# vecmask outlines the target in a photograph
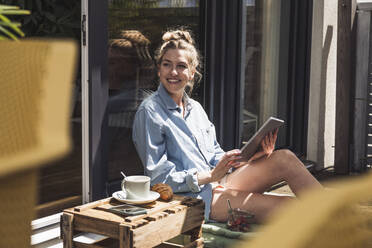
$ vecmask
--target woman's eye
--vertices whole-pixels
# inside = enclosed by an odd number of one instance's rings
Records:
[[[178,64],[178,68],[185,69],[187,68],[187,66],[183,64],[179,65]]]

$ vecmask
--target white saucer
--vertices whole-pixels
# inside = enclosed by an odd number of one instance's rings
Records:
[[[156,200],[160,197],[160,194],[158,192],[150,191],[150,196],[146,199],[126,199],[126,194],[122,191],[117,191],[112,194],[112,197],[121,202],[131,204],[143,204],[152,202]]]

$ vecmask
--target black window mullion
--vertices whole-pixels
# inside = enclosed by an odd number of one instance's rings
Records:
[[[106,113],[106,108],[108,100],[107,67],[107,1],[95,0],[97,1],[89,1],[88,6],[88,33],[89,37],[88,41],[89,51],[89,155],[90,177],[89,181],[90,185],[90,200],[97,200],[106,197],[105,186],[107,175],[107,164],[103,159],[108,156],[104,154],[106,142],[105,132],[102,132],[102,127],[107,120]]]
[[[217,137],[221,145],[226,151],[235,148],[239,145],[239,135],[241,102],[241,88],[242,44],[242,25],[243,1],[239,0],[223,1],[205,0],[206,4],[205,15],[206,15],[205,52],[205,105],[206,110],[210,118],[216,127]]]
[[[308,103],[309,99],[310,60],[311,48],[312,13],[312,1],[300,1],[294,0],[291,4],[290,36],[289,65],[288,79],[289,87],[288,87],[290,99],[288,111],[288,122],[289,126],[287,136],[289,148],[299,156],[306,155],[307,133]]]

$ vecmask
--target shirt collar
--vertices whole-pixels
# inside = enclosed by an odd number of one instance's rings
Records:
[[[164,103],[166,105],[167,109],[172,110],[176,109],[180,111],[180,108],[171,97],[165,88],[162,84],[163,83],[159,83],[158,92],[160,97]],[[189,98],[185,91],[184,94],[183,98],[184,102],[186,111],[190,111],[192,107]]]

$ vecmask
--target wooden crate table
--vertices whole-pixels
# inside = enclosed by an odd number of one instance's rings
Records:
[[[170,202],[159,200],[152,203],[140,206],[147,208],[147,214],[132,216],[121,216],[104,210],[110,207],[123,204],[113,198],[108,198],[76,207],[64,210],[61,219],[61,236],[65,248],[80,247],[118,247],[122,248],[137,247],[183,247],[179,245],[174,245],[164,242],[181,234],[186,234],[191,235],[191,243],[185,247],[202,247],[201,226],[204,220],[204,201],[197,199],[188,197],[184,197],[175,195]],[[82,232],[94,233],[107,236],[108,238],[100,242],[90,245],[73,241],[74,236]]]

